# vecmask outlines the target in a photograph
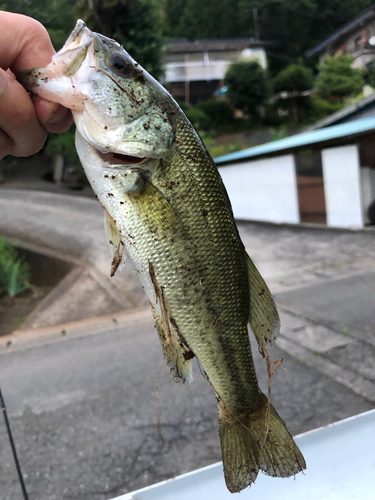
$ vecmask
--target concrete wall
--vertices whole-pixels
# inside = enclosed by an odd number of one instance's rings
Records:
[[[322,150],[322,156],[323,174],[327,216],[327,224],[330,226],[343,227],[363,227],[364,222],[361,195],[361,185],[359,155],[357,145],[348,145],[350,146],[335,147]]]
[[[294,159],[294,155],[285,155],[279,157],[245,162],[219,168],[219,170],[230,197],[235,217],[244,220],[256,220],[280,223],[300,223]]]

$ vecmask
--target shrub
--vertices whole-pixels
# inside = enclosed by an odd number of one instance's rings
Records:
[[[276,93],[284,91],[289,92],[302,92],[311,89],[313,85],[313,73],[311,69],[307,67],[300,64],[291,64],[282,70],[278,73],[274,80],[274,88]]]
[[[280,140],[288,137],[288,127],[285,125],[283,125],[278,128],[271,128],[270,131],[271,135],[270,142]]]
[[[248,115],[258,115],[260,106],[264,103],[268,93],[268,82],[266,78],[265,72],[258,62],[254,61],[240,61],[231,65],[228,69],[225,76],[225,83],[228,87],[228,98],[234,108],[241,110]]]
[[[194,107],[186,109],[186,116],[197,130],[202,130],[207,131],[211,129],[212,122],[211,118],[202,110],[197,107]]]
[[[367,72],[366,80],[367,84],[371,86],[373,88],[375,88],[375,67],[372,67],[368,69],[368,74]]]
[[[209,100],[200,102],[196,105],[196,108],[202,111],[210,118],[211,122],[211,127],[217,131],[232,125],[234,121],[233,113],[233,109],[228,103],[224,101]]]
[[[345,107],[345,103],[333,103],[329,101],[322,99],[314,94],[311,99],[311,103],[310,107],[306,113],[305,119],[306,123],[312,123],[338,111]]]
[[[313,84],[313,74],[311,69],[300,64],[291,64],[279,72],[274,81],[274,88],[277,93],[281,92],[285,92],[288,94],[283,99],[279,99],[279,107],[286,112],[292,125],[297,126],[308,107],[309,101],[309,96],[303,94],[305,91],[310,90]]]
[[[364,73],[362,69],[351,68],[352,59],[349,55],[341,55],[336,57],[326,57],[323,62],[319,67],[320,73],[317,78],[315,83],[314,90],[320,98],[328,100],[333,103],[343,102],[346,97],[358,95],[362,91],[364,84]]]
[[[186,111],[189,109],[189,105],[183,100],[177,99],[176,101],[179,106],[186,115]],[[167,89],[170,91],[171,91],[171,89]]]
[[[52,157],[58,155],[63,155],[65,159],[69,164],[74,165],[81,165],[76,151],[75,144],[75,128],[73,125],[68,131],[63,134],[49,134],[48,139],[46,145],[44,149],[44,153],[48,156]]]
[[[14,245],[0,238],[0,294],[7,293],[13,297],[28,289],[32,288],[29,282],[30,269],[28,264],[23,259],[18,257],[17,251]]]

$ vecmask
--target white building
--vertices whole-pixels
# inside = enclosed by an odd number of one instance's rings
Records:
[[[369,207],[375,199],[375,118],[367,118],[351,122],[304,133],[223,156],[215,159],[232,203],[234,214],[237,219],[297,224],[301,222],[314,222],[334,227],[361,228],[369,221],[367,213]]]
[[[265,69],[267,65],[265,47],[268,43],[249,38],[229,39],[199,40],[192,42],[185,40],[177,40],[169,42],[166,47],[166,53],[164,59],[165,73],[165,81],[175,98],[184,100],[188,104],[194,104],[199,100],[209,99],[218,90],[224,85],[224,76],[229,65],[239,60],[255,60]]]

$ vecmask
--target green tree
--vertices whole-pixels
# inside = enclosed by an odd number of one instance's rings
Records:
[[[273,42],[268,51],[268,57],[271,74],[275,74],[287,65],[293,62],[302,55],[304,50],[309,47],[312,42],[309,35],[316,10],[316,0],[301,0],[297,1],[287,0],[267,0],[260,3],[259,15],[260,29],[260,36],[262,40]]]
[[[329,101],[333,103],[343,102],[345,98],[358,95],[362,91],[364,84],[363,70],[350,67],[353,60],[349,55],[341,55],[336,57],[326,57],[323,62],[319,67],[320,72],[316,80],[314,88],[315,93],[321,98]]]
[[[131,56],[156,78],[160,78],[162,74],[162,27],[158,2],[149,0],[79,0],[78,5],[78,13],[91,29],[116,40],[129,52]]]
[[[319,43],[356,16],[363,10],[373,4],[373,0],[331,0],[327,3],[327,0],[259,0],[259,14],[261,39],[268,40],[273,43],[269,51],[269,63],[272,74],[276,74],[286,65],[296,61],[305,51]]]
[[[234,107],[241,110],[246,114],[255,116],[259,114],[259,109],[266,99],[268,91],[268,82],[264,71],[257,61],[241,61],[233,64],[228,68],[225,77],[225,83],[228,87],[228,96],[229,100]]]
[[[313,77],[313,73],[311,69],[301,64],[290,64],[278,73],[274,80],[274,86],[275,92],[281,92],[283,91],[299,93],[303,92],[312,88],[314,79]]]
[[[298,60],[304,51],[314,46],[359,14],[366,8],[373,4],[373,0],[304,0],[207,0],[203,2],[199,0],[165,0],[164,13],[165,20],[164,33],[168,37],[196,39],[203,38],[233,38],[255,36],[255,27],[254,8],[257,13],[260,39],[273,43],[268,49],[269,70],[274,75],[287,65]]]
[[[162,75],[162,45],[160,7],[160,0],[44,0],[0,0],[0,9],[27,15],[38,20],[47,28],[56,50],[60,49],[71,32],[75,25],[77,18],[82,18],[87,24],[89,28],[116,40],[123,45],[128,52],[148,71],[158,78]]]
[[[181,26],[180,28],[181,17],[184,12],[185,8],[186,0],[165,0],[164,12],[165,22],[164,21],[163,30],[164,36],[171,38],[177,38],[181,37]]]
[[[301,119],[303,112],[307,106],[309,97],[304,93],[312,88],[314,79],[312,70],[309,68],[300,64],[291,64],[278,73],[274,80],[274,89],[276,93],[284,92],[287,94],[283,101],[286,105],[287,110],[292,118],[293,125],[297,125]]]
[[[35,18],[45,26],[48,31],[55,49],[58,50],[61,48],[74,26],[77,18],[77,14],[75,10],[76,1],[72,0],[1,0],[0,6],[1,10],[6,10],[10,12],[19,13]]]
[[[200,0],[166,0],[165,8],[166,36],[178,38],[187,38],[191,40],[210,38],[229,38],[243,36],[240,30],[240,23],[241,19],[239,9],[240,0],[206,0],[203,2]]]

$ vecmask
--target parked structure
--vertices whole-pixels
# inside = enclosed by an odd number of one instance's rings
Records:
[[[185,40],[178,40],[172,41],[166,46],[165,65],[166,72],[165,81],[174,97],[183,100],[188,104],[194,104],[198,101],[210,98],[224,85],[224,76],[229,65],[241,59],[256,60],[265,69],[267,65],[265,47],[268,43],[249,38],[242,39],[231,39],[199,40],[192,42]]]
[[[353,67],[372,67],[375,63],[375,29],[375,4],[365,10],[358,16],[354,19],[335,32],[326,39],[311,49],[304,53],[309,58],[315,56],[319,56],[320,62],[327,55],[331,56],[345,54],[349,54],[354,58]]]
[[[370,221],[368,217],[368,209],[375,198],[375,118],[368,118],[308,132],[219,157],[215,159],[232,203],[234,214],[237,219],[266,221],[277,223],[287,223],[314,222],[334,227],[361,228]]]

